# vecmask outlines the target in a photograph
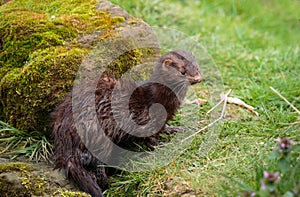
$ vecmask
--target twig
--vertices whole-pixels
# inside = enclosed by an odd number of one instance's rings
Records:
[[[208,110],[206,114],[209,114],[210,113],[223,102],[224,102],[225,98],[222,98],[218,103],[209,110]]]
[[[209,114],[210,113],[223,102],[224,102],[224,101],[226,98],[227,97],[231,94],[232,90],[231,88],[226,94],[228,96],[224,97],[226,96],[222,96],[220,101],[208,111],[207,112],[206,114]]]
[[[199,105],[207,103],[207,100],[199,98],[196,99],[192,101],[191,101],[188,100],[184,103],[188,105],[195,104],[201,104]]]
[[[276,90],[271,86],[270,89],[275,93],[281,98],[288,104],[290,104],[288,105],[292,108],[300,115],[300,111],[291,103],[282,95]]]
[[[217,122],[223,119],[223,118],[225,114],[227,102],[226,102],[228,97],[232,91],[232,89],[230,89],[224,96],[221,100],[221,102],[218,102],[213,108],[209,110],[211,112],[213,110],[223,102],[224,102],[221,114],[218,118],[206,126],[202,128],[196,132],[182,140],[181,142],[185,141],[193,137],[198,134],[207,129],[213,125]]]
[[[251,106],[245,103],[245,102],[238,98],[228,97],[227,99],[227,103],[230,103],[238,105],[245,108],[254,114],[254,115],[259,116],[259,113],[254,110],[254,107]]]

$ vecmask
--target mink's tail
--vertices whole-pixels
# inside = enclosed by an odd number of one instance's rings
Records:
[[[66,175],[68,178],[72,178],[79,186],[82,190],[90,194],[94,197],[104,197],[104,196],[101,189],[97,183],[97,181],[96,177],[92,173],[88,171],[84,168],[82,166],[78,160],[72,157],[67,161],[66,171]]]

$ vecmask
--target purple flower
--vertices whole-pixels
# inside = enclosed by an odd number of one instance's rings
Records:
[[[272,173],[270,172],[264,171],[263,174],[264,174],[264,178],[267,183],[278,183],[280,180],[279,172]]]
[[[241,196],[239,194],[239,197],[255,197],[256,195],[256,193],[255,192],[245,191],[244,191]]]
[[[278,150],[280,153],[288,151],[292,149],[293,144],[294,140],[293,139],[283,138],[277,138],[276,142],[277,140],[279,144],[279,148]]]

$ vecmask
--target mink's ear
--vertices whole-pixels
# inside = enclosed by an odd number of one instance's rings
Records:
[[[163,62],[164,65],[171,66],[171,64],[174,62],[170,59],[165,59]]]
[[[171,67],[174,65],[174,61],[170,59],[165,59],[162,63],[162,65],[163,69],[167,70],[169,66],[170,67],[171,65]]]

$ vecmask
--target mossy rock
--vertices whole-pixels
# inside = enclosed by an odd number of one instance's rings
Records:
[[[72,88],[78,70],[84,59],[88,59],[100,42],[109,43],[109,47],[103,48],[102,53],[97,52],[97,66],[103,66],[115,54],[115,50],[122,51],[106,68],[105,72],[112,72],[118,77],[137,64],[139,64],[147,57],[159,52],[157,45],[142,48],[134,41],[121,32],[128,32],[128,29],[135,28],[141,31],[140,37],[146,40],[151,33],[149,26],[142,21],[134,18],[118,7],[106,1],[100,1],[67,0],[63,1],[53,0],[42,1],[26,0],[11,1],[0,5],[0,119],[21,130],[28,131],[39,131],[49,133],[50,114],[56,106]]]
[[[17,196],[21,197],[30,196],[64,196],[68,197],[74,196],[89,197],[90,195],[80,191],[77,187],[72,184],[67,180],[65,178],[62,172],[57,171],[53,171],[52,167],[45,163],[34,164],[30,163],[16,162],[10,162],[7,160],[0,158],[0,192],[1,196]]]

